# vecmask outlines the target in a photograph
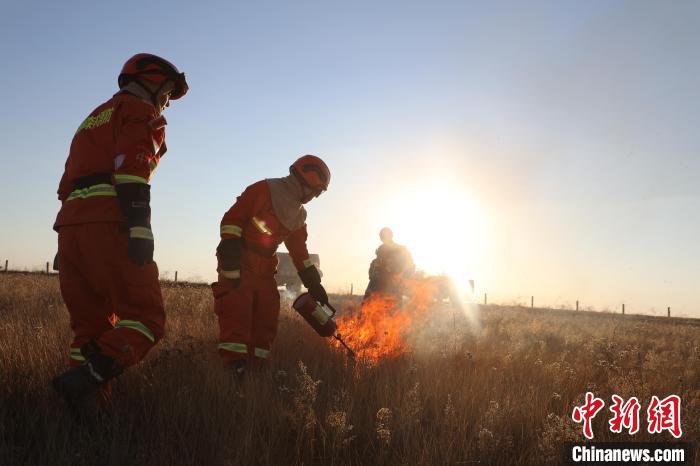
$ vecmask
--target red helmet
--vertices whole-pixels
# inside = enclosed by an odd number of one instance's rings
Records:
[[[330,172],[328,166],[320,158],[313,155],[304,155],[294,162],[290,167],[290,173],[294,175],[306,187],[319,194],[327,189],[330,181]]]
[[[170,96],[172,100],[178,99],[186,94],[188,90],[188,86],[185,78],[185,74],[180,72],[173,64],[166,60],[155,55],[144,53],[133,55],[124,65],[118,78],[118,84],[120,88],[123,87],[136,77],[147,80],[162,85],[169,80],[176,85]]]

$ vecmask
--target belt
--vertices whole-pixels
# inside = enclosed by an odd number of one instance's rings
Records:
[[[117,195],[116,191],[112,183],[112,175],[108,173],[97,173],[77,178],[73,180],[74,189],[67,198],[66,201],[71,201],[77,199],[83,199],[91,197],[100,196],[116,197]]]
[[[76,178],[72,180],[75,189],[83,189],[88,188],[94,185],[103,184],[107,184],[112,185],[112,173],[96,173]]]

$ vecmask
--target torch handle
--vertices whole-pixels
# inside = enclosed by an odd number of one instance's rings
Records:
[[[340,334],[339,333],[334,335],[334,336],[346,349],[350,358],[354,360],[355,358],[355,354],[353,350],[344,342]]]
[[[332,312],[331,317],[334,317],[337,312],[335,308],[329,302],[325,304]]]

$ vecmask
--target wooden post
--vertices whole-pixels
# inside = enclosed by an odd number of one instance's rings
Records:
[[[579,302],[580,301],[576,300],[576,311],[580,310],[579,309]]]
[[[484,296],[484,305],[487,305],[488,301],[487,300],[487,293],[485,293]]]
[[[671,310],[670,305],[667,309],[667,317],[669,317],[670,319],[671,315]]]
[[[622,315],[625,315],[625,305],[623,302],[622,307]]]
[[[47,260],[46,265],[46,274],[49,275],[49,263]]]
[[[4,271],[7,272],[8,270],[8,261],[6,258],[5,262],[5,266]]]
[[[351,283],[350,291],[350,295],[352,296],[354,291],[354,285],[355,284]]]
[[[534,296],[531,296],[531,308],[534,308]]]
[[[178,272],[176,269],[175,273],[175,277],[174,279],[176,285],[178,281]]]

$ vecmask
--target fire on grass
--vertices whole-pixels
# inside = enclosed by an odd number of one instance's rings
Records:
[[[376,293],[359,305],[352,305],[343,309],[342,315],[337,320],[338,328],[344,339],[355,352],[358,359],[368,364],[375,364],[384,359],[392,359],[411,350],[405,337],[414,324],[422,321],[427,311],[434,302],[436,287],[434,283],[422,280],[412,280],[405,284],[407,297],[402,304],[395,297]],[[341,345],[336,341],[335,346]]]

